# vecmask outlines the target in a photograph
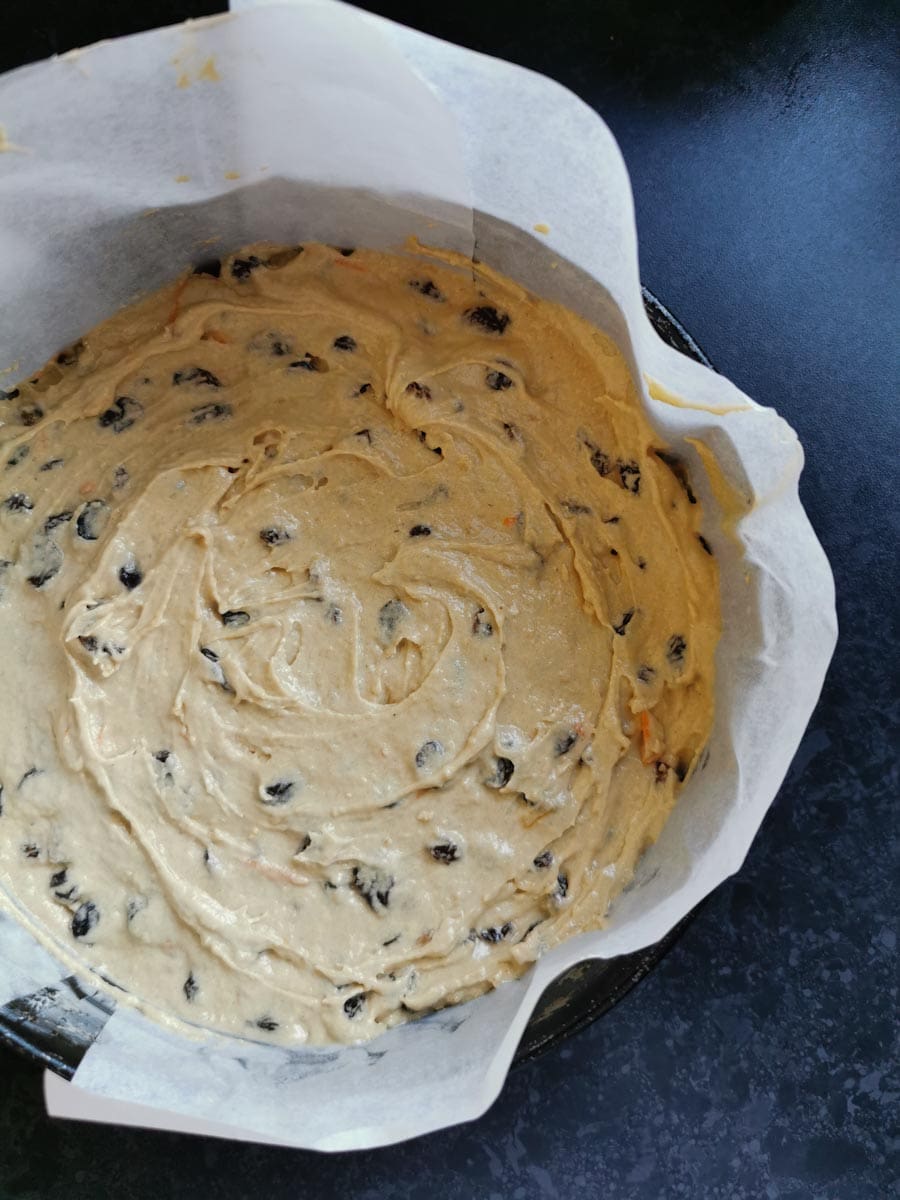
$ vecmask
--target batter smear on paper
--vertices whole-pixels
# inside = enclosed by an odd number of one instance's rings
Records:
[[[310,245],[282,250],[259,245],[209,265],[112,318],[0,399],[0,881],[38,933],[161,1015],[271,1041],[320,1043],[362,1040],[412,1015],[464,1000],[520,973],[550,946],[603,923],[610,901],[660,830],[710,734],[719,607],[717,569],[687,473],[650,428],[617,347],[580,318],[481,266],[439,252],[391,254]]]

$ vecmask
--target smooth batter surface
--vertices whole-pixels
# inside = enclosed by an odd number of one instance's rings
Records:
[[[461,259],[306,248],[252,248],[117,315],[0,402],[0,883],[68,950],[160,1013],[258,1038],[309,1043],[363,1039],[409,1015],[463,1000],[515,975],[561,938],[602,923],[609,903],[659,830],[709,734],[719,609],[716,567],[685,472],[649,428],[618,350],[582,320]]]

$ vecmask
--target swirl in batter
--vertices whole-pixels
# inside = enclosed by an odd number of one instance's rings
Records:
[[[719,606],[716,567],[687,474],[648,425],[621,353],[588,323],[488,270],[437,252],[397,255],[312,245],[282,251],[259,245],[199,271],[114,317],[0,400],[0,880],[42,934],[159,1014],[257,1038],[312,1043],[363,1040],[409,1015],[464,1000],[513,976],[562,938],[602,924],[610,902],[659,831],[710,733]]]

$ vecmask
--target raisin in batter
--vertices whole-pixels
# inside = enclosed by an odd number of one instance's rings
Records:
[[[260,245],[196,273],[114,317],[0,400],[0,880],[38,934],[124,988],[154,1013],[270,1040],[316,1043],[364,1039],[410,1015],[466,999],[520,973],[545,950],[578,931],[598,927],[640,854],[657,835],[710,733],[719,606],[716,568],[687,475],[649,427],[618,349],[581,319],[482,267],[439,253],[388,254],[313,245],[283,251]]]

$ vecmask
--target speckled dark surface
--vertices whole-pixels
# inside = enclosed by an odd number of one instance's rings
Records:
[[[617,135],[633,176],[644,282],[672,309],[726,374],[795,424],[808,451],[802,494],[836,572],[842,637],[823,697],[791,772],[741,872],[713,896],[664,962],[613,1012],[541,1059],[516,1071],[492,1110],[478,1122],[399,1147],[333,1158],[166,1135],[49,1122],[43,1114],[38,1070],[0,1050],[0,1197],[4,1200],[268,1195],[394,1200],[418,1197],[674,1197],[738,1200],[884,1200],[898,1188],[897,965],[898,629],[898,277],[896,247],[900,185],[893,121],[900,99],[891,3],[649,3],[645,0],[545,4],[458,3],[426,16],[425,6],[384,2],[370,7],[463,43],[525,63],[561,79],[599,109]],[[0,69],[102,37],[201,12],[200,3],[12,3],[4,8]],[[723,18],[719,10],[741,7],[753,15]]]

